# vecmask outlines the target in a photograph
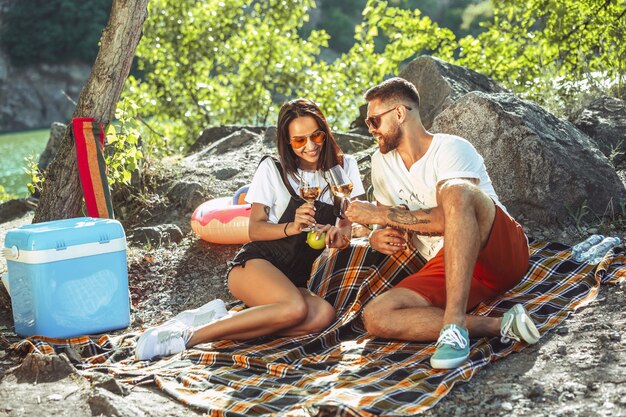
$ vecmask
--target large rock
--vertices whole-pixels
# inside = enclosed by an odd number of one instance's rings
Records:
[[[29,199],[13,199],[0,204],[0,223],[4,223],[25,215],[27,212],[35,210],[36,206],[34,202]]]
[[[240,129],[212,143],[204,149],[185,158],[185,162],[190,163],[201,163],[209,156],[219,156],[231,151],[242,148],[252,141],[257,141],[260,137],[260,135],[249,130],[245,129]]]
[[[537,105],[520,99],[511,94],[489,94],[474,92],[466,95],[449,107],[436,118],[431,130],[459,135],[471,141],[483,157],[498,196],[513,216],[529,218],[546,226],[572,224],[576,212],[585,205],[600,217],[609,205],[626,196],[624,187],[607,158],[596,148],[588,137],[569,122],[557,118]]]
[[[199,151],[211,144],[220,140],[234,133],[244,129],[257,134],[263,133],[266,128],[261,126],[224,125],[218,125],[209,127],[203,130],[200,135],[190,147],[188,153],[194,153]]]
[[[413,83],[417,88],[420,95],[420,115],[425,128],[430,128],[436,116],[461,97],[470,92],[477,91],[488,93],[498,93],[507,91],[490,78],[470,69],[448,63],[440,59],[430,56],[420,56],[407,65],[399,74],[399,76]]]
[[[39,158],[38,165],[40,171],[44,172],[55,156],[61,141],[64,136],[67,126],[67,125],[58,122],[54,122],[51,126],[50,131],[50,135],[46,147],[42,153]]]
[[[613,97],[604,96],[595,100],[579,112],[573,115],[570,119],[574,124],[577,127],[595,141],[598,147],[614,164],[617,168],[626,169],[626,101],[621,100]]]
[[[186,205],[195,204],[202,198],[197,191],[206,190],[210,191],[202,192],[204,200],[216,197],[231,196],[241,187],[250,183],[253,175],[262,156],[267,154],[276,155],[275,144],[260,132],[251,131],[246,128],[241,128],[224,137],[215,139],[207,146],[183,159],[184,173],[171,190],[177,189],[177,194],[185,195],[188,189],[194,192],[193,200]],[[180,203],[181,197],[174,198]],[[171,193],[167,195],[171,198],[175,194]],[[190,188],[189,184],[197,184]]]
[[[75,102],[78,98],[82,88],[90,74],[90,66],[76,63],[60,64],[40,64],[19,68],[13,67],[6,57],[2,57],[0,53],[0,131],[30,129],[47,127],[55,121],[62,121],[69,120],[75,110]]]
[[[416,86],[420,95],[420,105],[419,110],[422,122],[428,130],[431,126],[434,119],[438,114],[465,94],[474,91],[489,93],[509,92],[490,78],[470,69],[448,63],[440,59],[430,56],[419,56],[401,70],[398,76],[411,82]],[[351,128],[358,132],[366,128],[364,121],[367,106],[361,106],[359,118],[352,123]]]
[[[364,135],[356,133],[333,132],[334,137],[342,151],[347,154],[354,154],[369,148],[376,144],[372,136],[368,134]]]

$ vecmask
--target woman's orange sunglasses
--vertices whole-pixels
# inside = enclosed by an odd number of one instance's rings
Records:
[[[308,139],[317,144],[321,144],[325,141],[326,135],[322,130],[318,130],[308,135],[294,136],[290,138],[290,143],[293,148],[300,148],[306,145]]]

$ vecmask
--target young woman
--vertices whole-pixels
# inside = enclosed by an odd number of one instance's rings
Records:
[[[252,242],[246,244],[229,264],[228,287],[233,295],[249,307],[232,315],[227,314],[223,302],[215,300],[195,310],[185,311],[163,325],[146,330],[138,339],[135,356],[139,361],[174,354],[200,343],[224,339],[244,340],[271,334],[295,336],[319,332],[326,328],[335,318],[334,308],[326,301],[306,289],[306,282],[310,275],[312,264],[321,251],[313,249],[307,244],[304,229],[314,226],[318,236],[325,232],[325,245],[331,248],[342,248],[348,245],[351,234],[351,222],[340,217],[340,200],[333,197],[324,172],[337,165],[343,166],[353,185],[351,196],[358,196],[365,193],[354,157],[342,154],[319,107],[309,99],[295,99],[283,105],[279,114],[277,126],[277,146],[279,161],[265,156],[258,167],[246,197],[251,206],[249,233]],[[313,205],[306,202],[299,196],[300,179],[305,171],[313,172],[323,191]]]

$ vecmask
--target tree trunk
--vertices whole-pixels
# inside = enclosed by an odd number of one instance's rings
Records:
[[[73,117],[93,117],[105,127],[114,118],[114,112],[130,70],[134,55],[142,33],[141,28],[147,16],[147,0],[113,0],[110,17],[101,37],[101,45],[89,78],[83,88]],[[71,131],[71,125],[69,123],[57,153],[47,170],[40,201],[33,220],[34,223],[65,218],[79,217],[83,210],[83,194],[78,175],[75,146]]]

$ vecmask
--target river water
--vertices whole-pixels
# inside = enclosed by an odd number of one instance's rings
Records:
[[[33,155],[36,162],[45,148],[49,135],[49,129],[43,129],[29,131],[0,134],[0,185],[4,188],[7,193],[15,195],[19,197],[25,197],[29,194],[26,186],[30,181],[30,177],[26,174],[24,170],[27,164],[25,158]]]

